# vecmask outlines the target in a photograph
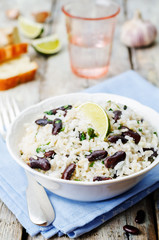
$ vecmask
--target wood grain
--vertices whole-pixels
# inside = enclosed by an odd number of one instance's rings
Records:
[[[2,201],[0,201],[0,239],[3,240],[21,240],[22,238],[22,232],[23,228],[16,218],[8,209]]]

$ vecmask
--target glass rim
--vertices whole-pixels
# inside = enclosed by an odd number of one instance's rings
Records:
[[[117,9],[115,12],[115,13],[112,14],[104,17],[92,18],[83,17],[77,16],[70,14],[67,10],[66,12],[65,8],[69,3],[65,5],[61,6],[63,7],[61,8],[63,13],[69,17],[76,19],[83,20],[103,20],[112,18],[118,15],[120,11],[120,9],[119,5],[115,3],[112,1],[109,2],[112,3],[115,5],[116,5]]]

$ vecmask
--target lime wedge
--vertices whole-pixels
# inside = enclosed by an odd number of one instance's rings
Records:
[[[36,51],[45,55],[49,55],[57,53],[61,49],[61,45],[60,41],[57,36],[58,35],[53,35],[49,36],[42,38],[32,41],[32,45]]]
[[[79,106],[79,110],[88,121],[92,124],[94,128],[100,136],[104,139],[107,135],[109,133],[110,125],[110,121],[107,114],[102,107],[97,104],[91,102],[87,102]]]
[[[37,23],[33,22],[22,16],[21,15],[18,19],[18,22],[20,30],[24,36],[29,37],[27,38],[36,39],[34,38],[40,37],[40,36],[44,30],[44,28],[42,24]]]

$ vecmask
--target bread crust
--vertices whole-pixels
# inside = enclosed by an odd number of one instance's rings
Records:
[[[0,90],[7,90],[11,88],[15,87],[20,84],[23,83],[28,82],[32,80],[34,80],[35,74],[37,70],[37,66],[38,67],[36,63],[34,61],[35,67],[35,68],[27,72],[19,74],[15,76],[8,78],[4,79],[0,79]]]
[[[11,45],[1,48],[0,49],[0,63],[4,62],[8,60],[13,59],[20,56],[21,55],[25,53],[27,53],[28,45],[27,43],[18,43],[20,44],[15,44]]]

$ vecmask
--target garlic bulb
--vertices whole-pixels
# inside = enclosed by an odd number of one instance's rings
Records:
[[[155,26],[149,21],[143,20],[139,11],[138,10],[135,14],[133,19],[126,22],[124,24],[122,27],[121,36],[121,42],[123,42],[126,46],[131,47],[142,47],[147,46],[153,43],[154,42],[157,35],[157,31]]]

